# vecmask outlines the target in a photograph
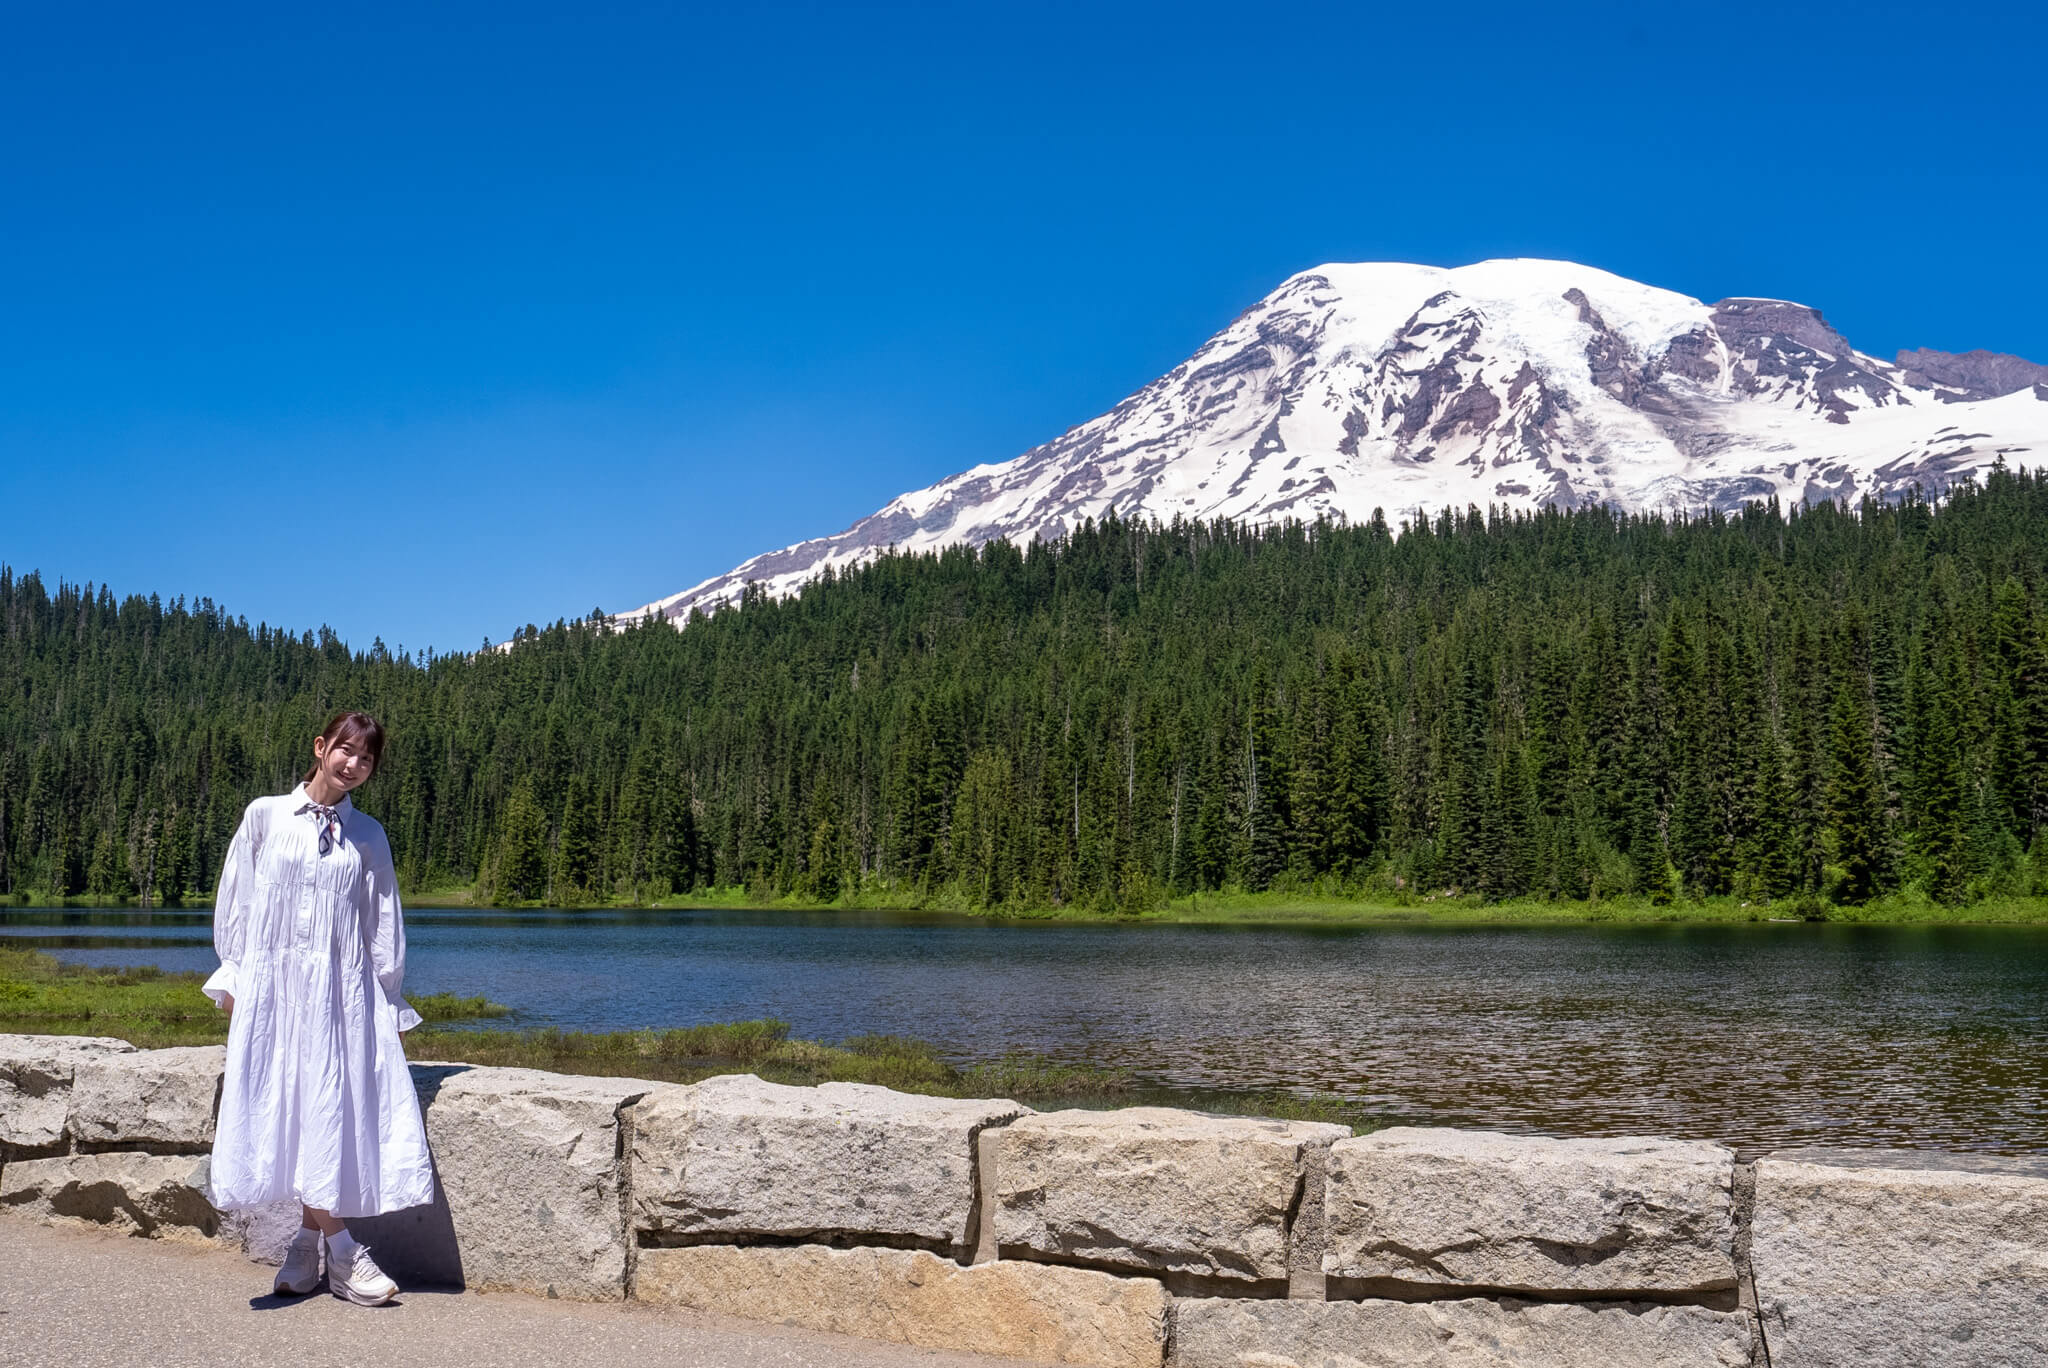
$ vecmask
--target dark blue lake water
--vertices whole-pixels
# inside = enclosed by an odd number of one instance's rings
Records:
[[[1582,1135],[1629,1133],[1726,1140],[1749,1150],[1798,1143],[1877,1144],[2048,1154],[2048,929],[1810,925],[1299,928],[1040,924],[896,914],[699,911],[553,913],[411,910],[408,991],[483,994],[517,1008],[516,1024],[604,1030],[777,1016],[801,1036],[832,1041],[868,1031],[920,1036],[964,1062],[1019,1051],[1126,1067],[1160,1086],[1238,1093],[1279,1089],[1336,1093],[1402,1120]],[[207,912],[0,911],[0,934],[79,962],[209,971],[214,965]]]

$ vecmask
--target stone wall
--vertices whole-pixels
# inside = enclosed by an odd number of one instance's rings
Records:
[[[1720,1145],[1648,1139],[1559,1140],[1404,1127],[1352,1138],[1344,1128],[1147,1108],[1039,1113],[1009,1100],[941,1100],[846,1083],[794,1089],[739,1075],[688,1086],[426,1062],[413,1067],[441,1182],[435,1206],[349,1223],[399,1279],[592,1300],[634,1299],[896,1341],[1106,1368],[1298,1368],[1549,1365],[1696,1368],[2040,1364],[2048,1356],[2048,1162],[1878,1151],[1796,1151],[1741,1165]],[[0,1213],[230,1246],[275,1263],[296,1211],[217,1213],[207,1199],[207,1159],[223,1061],[220,1049],[137,1051],[122,1041],[0,1035]]]

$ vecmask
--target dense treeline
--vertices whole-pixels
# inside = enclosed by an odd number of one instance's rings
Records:
[[[678,632],[659,624],[610,633],[598,620],[522,631],[509,649],[411,659],[235,620],[211,601],[165,603],[0,574],[0,891],[175,898],[206,893],[244,802],[290,785],[326,715],[356,705],[386,719],[392,746],[361,804],[384,819],[411,887],[476,883],[496,898],[644,898],[715,884],[830,899],[880,888],[982,904],[1143,906],[1174,890],[1317,885],[1587,898],[1622,892],[1860,899],[1910,884],[1951,903],[1991,892],[2034,892],[2048,869],[2048,480],[2003,470],[1946,500],[1674,518],[1587,511],[1443,516],[1404,527],[1093,524],[1055,545],[886,558],[777,603],[758,596]]]

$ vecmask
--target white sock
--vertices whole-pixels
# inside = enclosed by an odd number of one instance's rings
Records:
[[[320,1238],[320,1233],[317,1228],[301,1226],[295,1233],[292,1242],[297,1245],[303,1245],[315,1242]]]
[[[352,1259],[357,1246],[356,1240],[345,1230],[327,1237],[328,1248],[331,1254],[337,1258],[344,1260]]]

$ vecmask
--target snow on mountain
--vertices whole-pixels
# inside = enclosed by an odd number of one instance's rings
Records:
[[[1452,269],[1390,263],[1325,265],[1290,278],[1174,369],[1103,415],[1009,461],[978,466],[897,499],[842,532],[758,556],[724,574],[620,616],[674,618],[736,600],[750,581],[785,595],[827,568],[844,569],[893,548],[920,552],[955,543],[1053,538],[1111,511],[1127,517],[1241,520],[1398,518],[1452,507],[1608,504],[1630,510],[1724,508],[1775,495],[1786,503],[1938,489],[1997,460],[2037,466],[2048,454],[2048,367],[1993,353],[1903,352],[1891,363],[1858,352],[1812,308],[1782,300],[1731,298],[1712,305],[1569,262],[1500,259]]]

